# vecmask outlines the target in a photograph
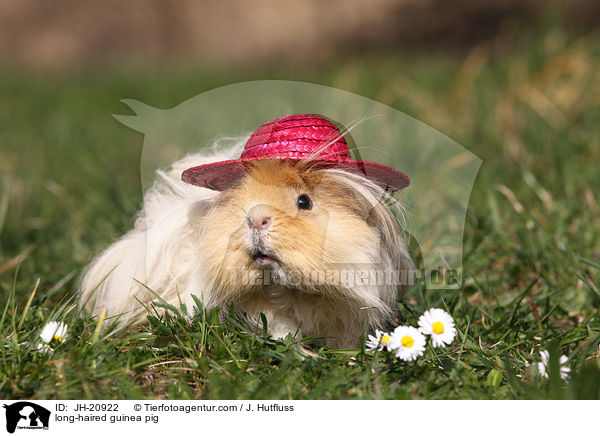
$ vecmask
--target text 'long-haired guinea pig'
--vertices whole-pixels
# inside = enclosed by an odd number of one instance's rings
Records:
[[[264,124],[246,140],[241,158],[232,155],[236,147],[209,155],[192,154],[172,164],[168,171],[157,170],[157,179],[144,197],[144,204],[133,229],[99,255],[85,270],[80,285],[80,302],[95,316],[105,309],[108,316],[120,315],[119,322],[123,324],[144,322],[147,313],[144,306],[159,298],[177,307],[185,301],[189,316],[194,315],[195,297],[208,309],[218,307],[226,311],[231,304],[252,323],[258,323],[262,312],[266,317],[269,334],[277,338],[296,333],[321,337],[325,343],[338,347],[355,347],[364,330],[381,327],[391,320],[396,302],[405,285],[403,280],[414,267],[407,250],[401,224],[402,208],[389,193],[407,187],[410,181],[403,173],[377,163],[352,160],[345,140],[335,124],[317,115],[290,115]]]

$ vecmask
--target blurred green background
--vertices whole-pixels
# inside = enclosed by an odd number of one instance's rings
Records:
[[[143,136],[119,124],[110,114],[129,112],[118,100],[129,97],[159,108],[170,108],[195,95],[218,86],[247,80],[280,79],[314,82],[363,95],[402,110],[447,135],[482,158],[484,163],[472,194],[465,237],[464,286],[454,307],[471,314],[473,323],[489,333],[489,321],[518,309],[534,331],[545,339],[564,337],[563,350],[576,350],[582,361],[598,360],[600,281],[600,36],[597,26],[598,2],[486,1],[430,1],[390,0],[281,3],[271,0],[248,2],[179,2],[174,6],[165,1],[47,2],[4,0],[0,3],[0,300],[7,301],[12,289],[21,308],[40,277],[34,306],[51,308],[75,290],[77,275],[94,254],[130,228],[141,203],[139,164]],[[538,346],[533,339],[516,347],[522,358]],[[419,293],[408,294],[408,303],[419,305]],[[514,298],[527,291],[530,301]]]

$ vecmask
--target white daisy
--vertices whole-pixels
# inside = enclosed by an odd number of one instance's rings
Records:
[[[53,349],[46,343],[39,343],[37,347],[38,352],[43,353],[49,353],[53,351]]]
[[[389,343],[390,338],[390,334],[379,330],[375,330],[375,336],[371,335],[368,335],[368,340],[365,345],[367,351],[376,351],[374,350],[380,351],[387,348]]]
[[[414,327],[410,326],[399,326],[391,333],[388,345],[388,349],[394,352],[397,358],[407,361],[415,360],[424,353],[426,340],[424,335]]]
[[[40,334],[41,339],[46,343],[38,345],[38,350],[43,351],[47,351],[45,347],[55,348],[59,343],[63,342],[66,336],[68,325],[64,323],[52,321],[45,325]]]
[[[546,349],[539,352],[541,361],[538,364],[538,371],[541,376],[548,378],[549,374],[548,361],[549,363],[549,353]],[[564,380],[566,380],[571,370],[566,364],[568,360],[567,355],[562,355],[559,360],[560,370],[560,377]]]
[[[441,309],[433,308],[425,312],[418,320],[419,330],[424,334],[431,335],[432,343],[434,347],[442,347],[453,342],[456,332],[454,321],[450,314]]]

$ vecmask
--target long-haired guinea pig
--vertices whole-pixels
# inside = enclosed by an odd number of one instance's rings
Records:
[[[211,164],[232,156],[233,150],[224,156],[192,154],[173,164],[169,171],[157,171],[157,179],[144,198],[144,206],[132,230],[98,256],[85,270],[81,283],[80,301],[95,315],[106,309],[108,315],[120,315],[120,323],[143,322],[146,318],[145,304],[156,300],[156,296],[176,306],[185,301],[189,316],[194,314],[195,296],[207,309],[219,307],[226,311],[230,304],[251,323],[259,322],[261,312],[266,316],[268,331],[273,337],[280,338],[289,334],[314,335],[334,347],[354,347],[365,329],[377,328],[390,321],[397,299],[404,287],[388,273],[412,270],[413,264],[407,252],[399,219],[401,208],[381,184],[359,172],[334,165],[316,165],[312,159],[250,159],[243,163],[243,171],[223,189],[209,189],[206,183],[187,184],[180,178],[186,169],[199,164],[211,170]]]

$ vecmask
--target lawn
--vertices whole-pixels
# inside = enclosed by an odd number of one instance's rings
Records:
[[[467,399],[600,398],[600,170],[600,36],[539,25],[511,32],[471,50],[371,54],[332,60],[316,69],[221,72],[196,66],[183,69],[118,69],[43,74],[2,69],[0,75],[0,397],[47,399],[128,399],[143,398],[204,399]],[[291,338],[276,342],[245,326],[233,315],[220,322],[216,313],[202,313],[190,323],[175,314],[163,318],[150,314],[150,324],[118,332],[111,328],[111,319],[100,325],[73,306],[77,277],[92,256],[132,226],[134,214],[141,204],[139,162],[143,137],[112,119],[111,114],[128,112],[118,100],[129,97],[166,109],[202,92],[227,83],[264,78],[296,79],[336,87],[381,101],[424,121],[478,155],[484,161],[471,195],[464,239],[464,284],[459,290],[433,291],[415,285],[398,306],[398,319],[412,325],[428,307],[443,307],[454,316],[459,333],[450,348],[430,349],[415,363],[400,362],[387,353],[369,354],[364,349],[345,351],[317,348]],[[69,325],[67,337],[51,355],[36,350],[42,326],[50,319],[61,319]],[[539,351],[550,350],[549,379],[538,375]],[[559,377],[558,358],[566,354],[572,372],[566,382]]]

